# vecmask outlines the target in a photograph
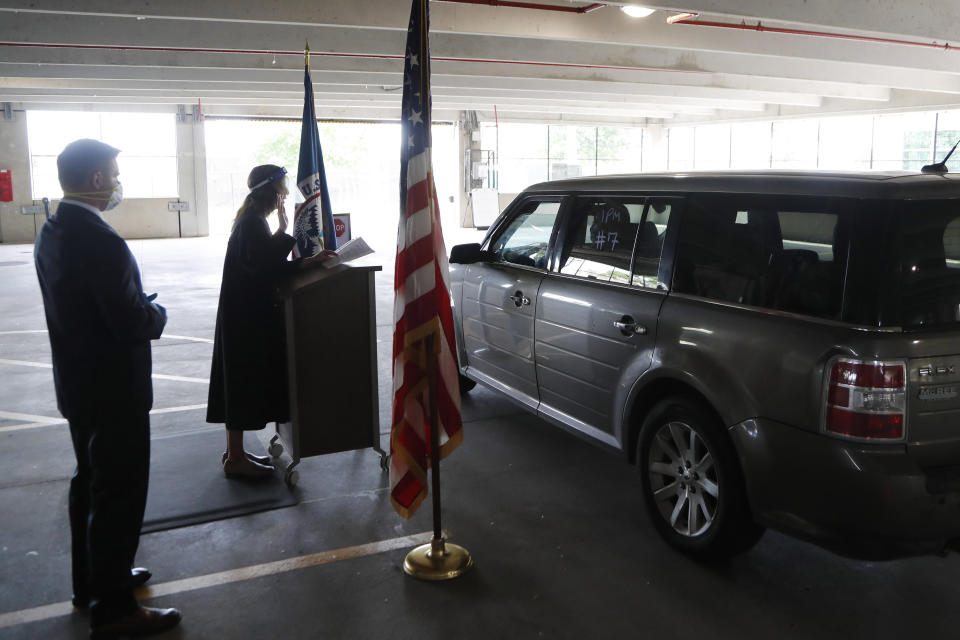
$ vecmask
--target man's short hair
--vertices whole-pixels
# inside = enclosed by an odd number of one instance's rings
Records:
[[[99,171],[105,170],[113,159],[119,154],[120,150],[97,140],[89,139],[80,139],[68,144],[57,158],[58,176],[61,188],[66,192],[82,189],[91,175]]]

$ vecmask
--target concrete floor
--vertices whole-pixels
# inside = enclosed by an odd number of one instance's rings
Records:
[[[471,550],[477,569],[455,581],[428,584],[404,576],[401,565],[410,544],[395,539],[431,530],[429,502],[408,522],[395,515],[387,497],[388,480],[371,450],[307,459],[300,466],[301,503],[294,507],[142,536],[138,562],[153,569],[153,606],[177,606],[184,614],[183,624],[163,638],[621,638],[861,638],[956,637],[960,622],[957,600],[960,559],[928,557],[882,563],[852,561],[770,531],[753,551],[719,566],[702,566],[674,552],[659,539],[642,510],[634,468],[526,414],[479,387],[464,399],[465,442],[443,465],[444,526],[453,540]],[[21,363],[49,362],[49,350],[30,246],[0,246],[0,558],[0,638],[85,638],[88,619],[70,609],[69,546],[66,499],[73,458],[65,424],[21,427],[57,419],[50,370]],[[155,374],[207,378],[211,345],[213,331],[224,240],[216,238],[130,242],[143,270],[146,291],[157,291],[170,316],[165,335],[154,347]],[[387,253],[377,286],[381,425],[389,425],[392,255]],[[204,404],[207,390],[202,383],[155,379],[156,409]],[[153,415],[153,437],[178,438],[207,427],[202,407]],[[210,451],[210,474],[218,474],[219,449]],[[234,571],[261,564],[258,573]]]

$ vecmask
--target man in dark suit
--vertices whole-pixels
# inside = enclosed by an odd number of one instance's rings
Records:
[[[101,218],[101,212],[114,207],[122,199],[117,161],[119,150],[98,141],[86,139],[69,143],[57,159],[58,176],[65,195],[54,215],[42,226],[35,244],[35,264],[41,289],[52,352],[53,369],[58,408],[69,423],[77,464],[70,486],[69,509],[72,539],[74,605],[80,608],[90,607],[91,638],[157,634],[178,624],[181,614],[176,610],[139,607],[132,592],[150,576],[145,569],[132,569],[144,515],[149,467],[149,412],[152,406],[151,340],[159,338],[166,322],[166,311],[143,293],[138,267],[124,240]]]

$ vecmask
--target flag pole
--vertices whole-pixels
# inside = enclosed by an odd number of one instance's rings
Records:
[[[409,552],[404,561],[404,570],[407,574],[420,579],[436,581],[456,578],[470,569],[473,565],[472,557],[467,549],[452,543],[447,543],[443,537],[441,524],[439,418],[437,398],[437,378],[436,355],[439,351],[434,340],[438,339],[434,333],[426,337],[425,347],[430,409],[430,451],[434,536],[430,543],[419,546]]]

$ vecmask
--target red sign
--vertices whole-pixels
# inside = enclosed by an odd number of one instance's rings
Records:
[[[11,202],[13,199],[12,176],[11,171],[6,169],[0,169],[0,202]]]
[[[335,236],[337,240],[338,246],[343,243],[352,239],[350,219],[350,214],[346,213],[334,214],[334,226]]]

